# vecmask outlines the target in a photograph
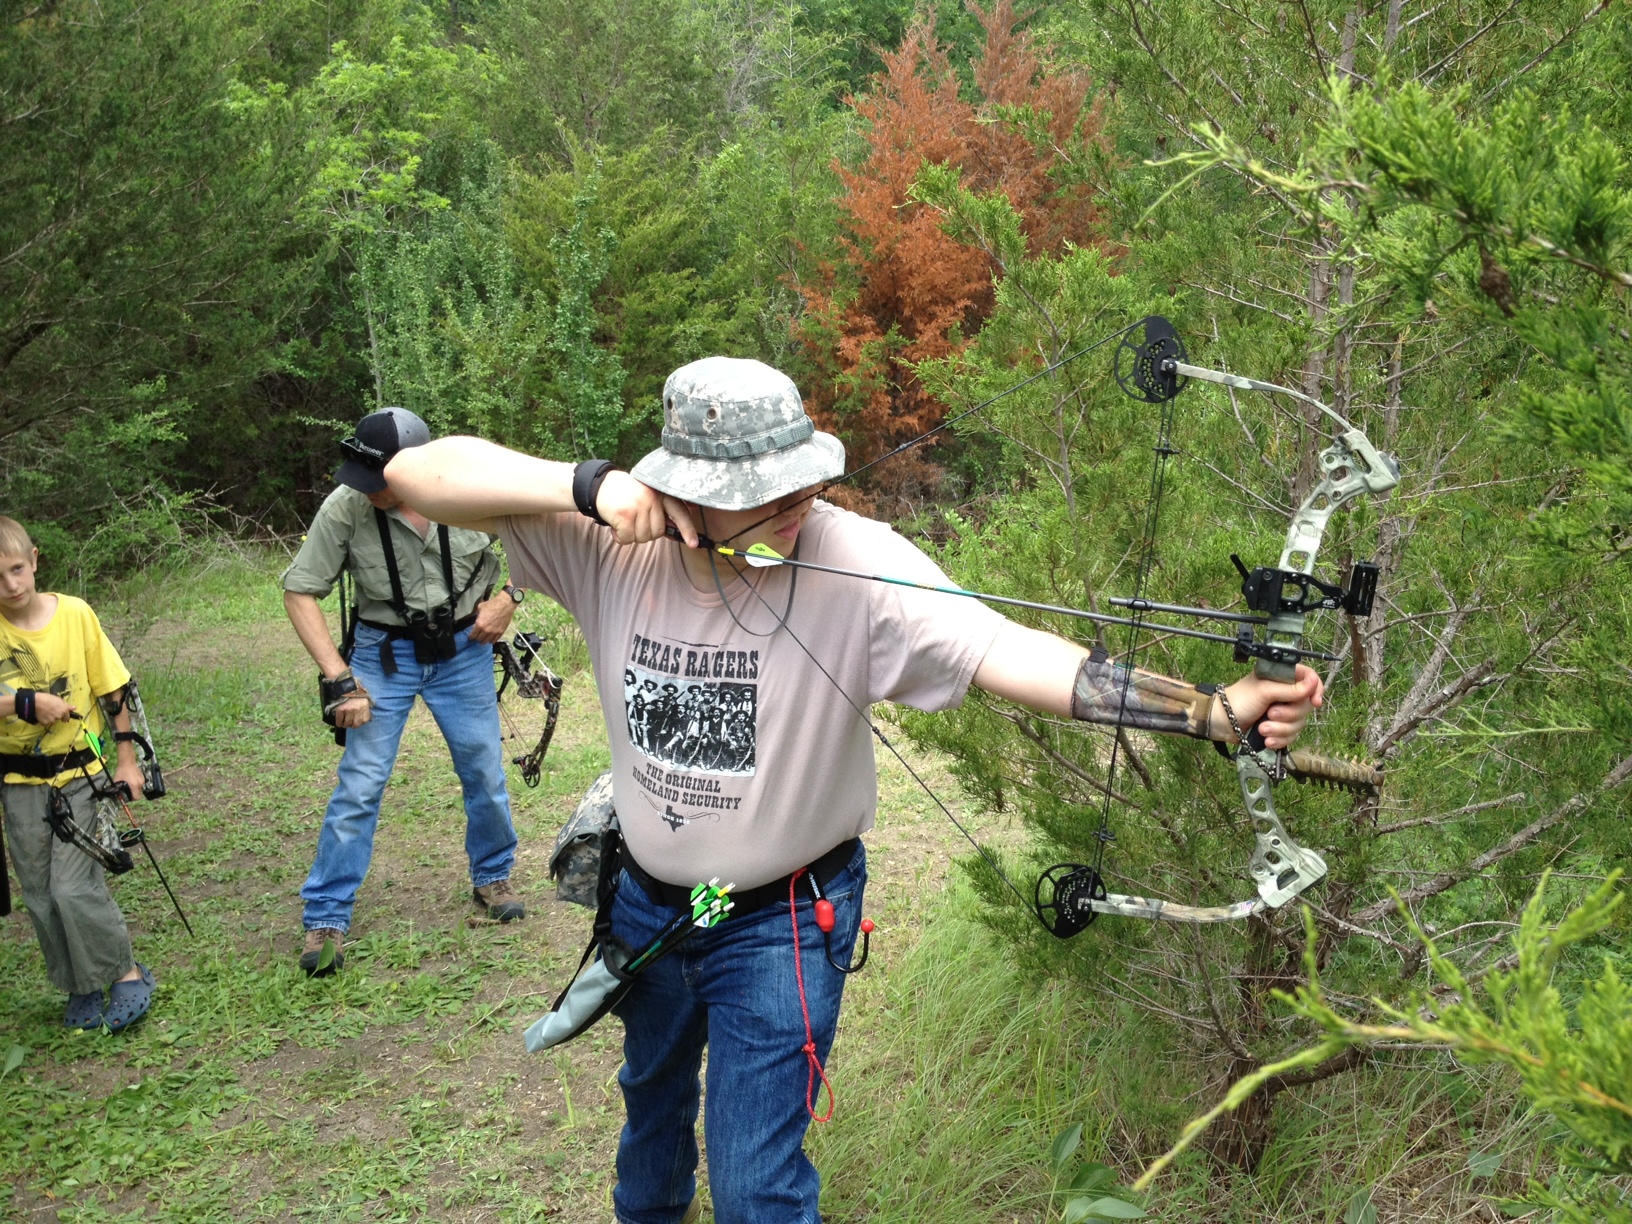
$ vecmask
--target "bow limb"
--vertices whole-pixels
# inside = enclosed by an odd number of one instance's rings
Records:
[[[1302,646],[1308,610],[1307,587],[1294,579],[1312,577],[1325,531],[1335,511],[1362,493],[1385,493],[1398,485],[1399,471],[1396,460],[1376,448],[1363,432],[1320,401],[1293,389],[1174,361],[1171,370],[1177,375],[1260,392],[1287,395],[1313,406],[1342,427],[1342,431],[1320,454],[1321,479],[1293,512],[1270,595],[1257,573],[1246,580],[1266,591],[1268,619],[1263,651],[1255,656],[1255,674],[1264,679],[1287,682],[1296,679],[1295,661]],[[1287,832],[1276,810],[1272,785],[1288,775],[1285,756],[1266,747],[1256,725],[1248,729],[1235,758],[1242,796],[1254,829],[1255,845],[1249,868],[1264,904],[1278,908],[1325,876],[1327,867],[1321,855],[1298,845]],[[1288,585],[1297,593],[1289,599],[1282,595]]]

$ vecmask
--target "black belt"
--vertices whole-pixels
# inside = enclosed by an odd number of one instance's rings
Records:
[[[841,843],[801,870],[755,888],[738,891],[733,890],[729,895],[733,903],[731,917],[741,917],[788,898],[790,879],[808,870],[815,875],[818,883],[825,889],[830,880],[848,865],[860,846],[860,838],[851,838]],[[655,879],[635,861],[625,845],[622,852],[622,865],[640,886],[652,903],[672,908],[689,908],[693,887],[672,884]]]
[[[359,623],[387,634],[388,640],[410,640],[413,632],[406,626],[383,623],[359,618]],[[452,632],[456,634],[465,630],[475,623],[478,614],[473,610],[470,614],[452,624]]]
[[[50,779],[67,770],[78,769],[100,759],[93,749],[88,747],[73,751],[61,757],[32,754],[20,754],[0,753],[0,775],[17,774],[33,778]]]

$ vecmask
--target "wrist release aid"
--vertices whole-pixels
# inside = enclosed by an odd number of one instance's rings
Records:
[[[1214,687],[1191,685],[1110,662],[1106,651],[1096,648],[1083,661],[1074,680],[1071,702],[1071,717],[1080,721],[1130,727],[1208,739]]]
[[[599,512],[595,503],[600,488],[606,477],[616,467],[612,461],[601,459],[589,459],[575,465],[572,486],[573,500],[580,513],[603,526],[609,526]]]
[[[336,726],[335,713],[340,705],[351,699],[360,697],[373,706],[373,699],[355,679],[348,668],[332,680],[319,675],[320,699],[323,721],[330,726]]]
[[[14,694],[14,713],[17,718],[24,722],[37,725],[36,702],[36,690],[28,688],[17,688]]]

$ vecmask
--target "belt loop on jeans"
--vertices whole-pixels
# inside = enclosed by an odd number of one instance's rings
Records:
[[[807,870],[813,873],[823,888],[848,865],[860,846],[860,837],[852,837],[834,847],[804,868],[752,889],[731,892],[731,917],[742,917],[788,897],[790,878]],[[623,866],[642,889],[653,904],[679,909],[689,907],[692,888],[659,880],[652,876],[633,859],[626,842],[622,849]]]

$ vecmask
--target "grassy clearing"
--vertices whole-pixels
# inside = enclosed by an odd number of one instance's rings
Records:
[[[140,813],[199,936],[190,942],[146,866],[114,883],[142,957],[162,980],[153,1017],[121,1038],[65,1032],[25,917],[0,924],[0,1049],[22,1059],[0,1079],[0,1217],[32,1221],[606,1221],[620,1108],[615,1085],[620,1031],[612,1020],[550,1057],[526,1057],[518,1039],[576,965],[590,916],[554,900],[545,865],[554,831],[607,759],[593,687],[572,632],[556,632],[554,664],[571,675],[543,786],[532,792],[511,778],[521,847],[516,882],[531,911],[523,925],[471,927],[457,786],[441,740],[422,709],[412,718],[385,806],[344,974],[314,982],[295,969],[301,885],[332,781],[336,749],[312,713],[312,670],[284,621],[272,558],[228,558],[189,570],[181,582],[132,587],[102,610],[143,685],[165,752],[172,796]],[[1070,1122],[1086,1122],[1083,1155],[1132,1176],[1211,1089],[1187,1033],[1111,997],[1022,983],[948,868],[962,841],[900,769],[882,759],[883,816],[872,838],[868,910],[879,924],[872,968],[852,981],[831,1072],[840,1097],[838,1119],[813,1133],[812,1153],[828,1179],[823,1211],[831,1221],[965,1224],[1053,1220],[1047,1145]],[[1153,1216],[1170,1221],[1334,1221],[1367,1185],[1384,1220],[1490,1219],[1475,1195],[1531,1171],[1532,1129],[1511,1119],[1511,1095],[1499,1084],[1429,1062],[1406,1076],[1372,1073],[1337,1080],[1281,1109],[1279,1137],[1255,1176],[1221,1175],[1198,1155],[1181,1165]],[[999,818],[965,813],[987,837],[1014,837]],[[523,608],[527,627],[561,630],[536,601]],[[936,761],[921,762],[943,796],[955,790]],[[524,734],[536,734],[538,710],[516,702]],[[1077,942],[1089,959],[1111,927]]]

